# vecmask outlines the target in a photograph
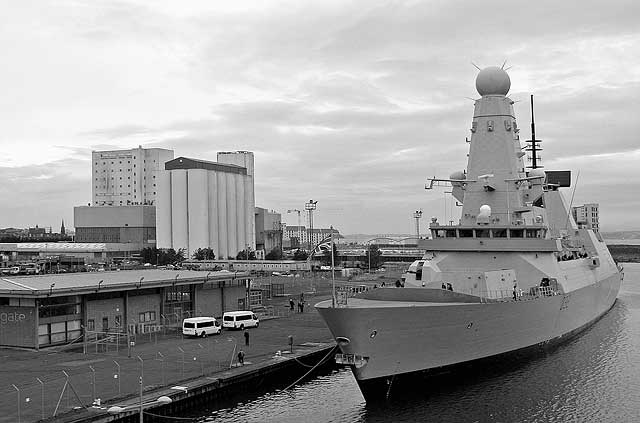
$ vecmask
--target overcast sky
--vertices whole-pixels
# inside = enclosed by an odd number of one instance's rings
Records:
[[[0,1],[0,227],[53,226],[56,231],[62,218],[72,227],[73,207],[91,201],[91,150],[138,147],[169,147],[177,155],[215,161],[216,151],[249,150],[256,152],[256,205],[281,211],[286,222],[296,224],[296,217],[285,210],[300,208],[311,198],[318,201],[315,227],[333,225],[344,233],[413,233],[412,211],[422,209],[426,216],[450,217],[451,204],[441,190],[424,191],[427,176],[444,176],[465,168],[473,106],[476,72],[471,61],[482,67],[507,63],[512,84],[509,96],[514,100],[522,139],[530,138],[528,96],[535,94],[537,138],[544,139],[542,157],[545,169],[571,169],[578,180],[574,203],[600,202],[602,230],[640,229],[636,219],[640,203],[637,173],[640,166],[640,23],[640,3],[633,1],[456,2],[452,1],[166,1]]]

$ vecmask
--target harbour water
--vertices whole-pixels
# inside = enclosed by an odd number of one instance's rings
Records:
[[[209,409],[194,410],[190,415],[200,422],[390,422],[428,421],[441,422],[640,422],[640,263],[625,264],[625,277],[617,302],[609,313],[585,331],[560,346],[533,354],[525,359],[509,359],[486,368],[438,382],[438,386],[428,383],[383,404],[366,404],[350,371],[346,369],[316,378],[293,389],[290,393],[270,392],[241,403],[212,405]]]

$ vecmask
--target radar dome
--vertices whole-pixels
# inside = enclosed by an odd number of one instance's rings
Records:
[[[482,69],[477,76],[476,81],[476,89],[481,96],[490,95],[506,95],[510,88],[510,79],[506,71],[499,67],[492,66]]]
[[[480,208],[480,212],[478,216],[479,217],[483,217],[487,218],[487,217],[491,216],[491,207],[488,205],[482,205]]]

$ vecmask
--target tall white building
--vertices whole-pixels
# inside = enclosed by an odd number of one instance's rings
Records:
[[[174,155],[173,150],[157,148],[146,149],[139,146],[138,148],[126,150],[98,151],[92,151],[92,205],[99,206],[154,205],[157,197],[158,187],[157,179],[159,171],[163,170],[165,162],[173,159]]]
[[[184,248],[189,258],[197,248],[213,248],[217,258],[236,257],[238,252],[247,248],[255,249],[255,225],[254,212],[255,208],[254,187],[254,158],[251,152],[218,153],[218,162],[214,162],[180,157],[165,163],[165,170],[159,173],[156,214],[157,248]]]
[[[597,232],[599,231],[599,205],[596,203],[589,203],[580,206],[572,207],[572,213],[575,221],[579,227],[585,228],[592,229]]]

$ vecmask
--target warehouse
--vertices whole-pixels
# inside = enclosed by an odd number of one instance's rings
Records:
[[[210,272],[181,270],[177,271],[152,269],[152,270],[80,273],[0,278],[0,346],[35,348],[64,344],[78,340],[84,332],[122,333],[138,334],[179,326],[183,318],[195,316],[220,316],[226,311],[244,309],[250,282],[247,272],[232,272],[224,271]]]

